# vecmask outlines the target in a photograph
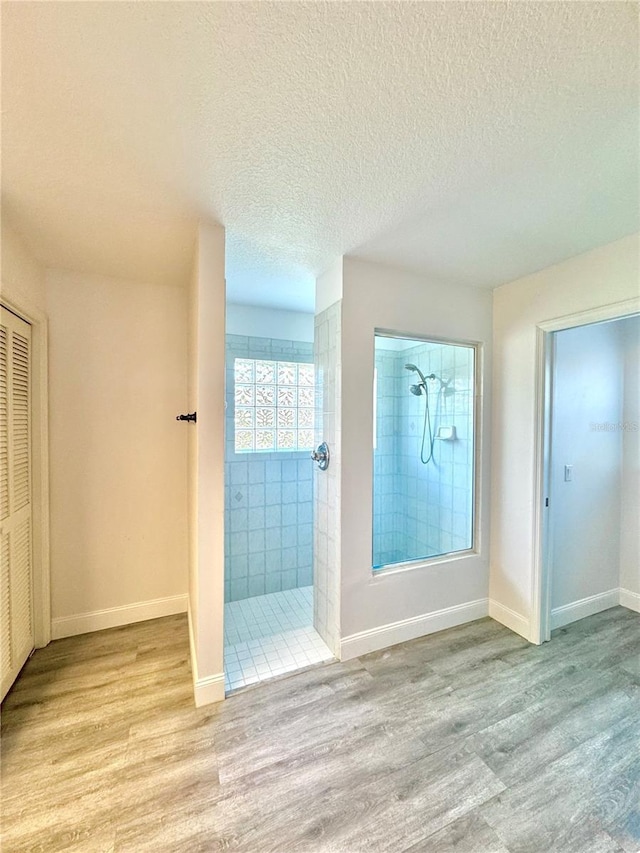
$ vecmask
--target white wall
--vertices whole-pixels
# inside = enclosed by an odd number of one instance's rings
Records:
[[[317,316],[343,298],[343,289],[344,258],[340,257],[326,270],[319,276],[316,283],[315,304],[315,312]]]
[[[313,561],[314,603],[314,627],[336,656],[340,657],[340,602],[342,517],[341,494],[341,382],[342,360],[341,354],[343,342],[341,325],[343,262],[342,258],[318,278],[316,286],[316,304],[325,306],[315,317],[314,361],[316,370],[317,402],[321,407],[321,418],[316,418],[315,445],[326,442],[330,452],[330,465],[324,472],[314,465],[313,474],[314,498],[314,538]]]
[[[562,614],[554,614],[553,627],[572,621],[577,614],[568,606],[585,599],[618,590],[619,585],[622,455],[622,432],[618,427],[622,420],[624,368],[620,331],[616,322],[582,326],[557,332],[555,339],[550,480],[550,510],[551,540],[550,557],[552,613],[559,608],[566,608]],[[572,480],[565,481],[564,465],[572,465]]]
[[[195,699],[197,706],[224,699],[223,642],[224,587],[224,457],[225,391],[225,230],[217,225],[200,223],[188,299],[188,363],[189,411],[197,411],[198,424],[183,424],[188,431],[189,583],[190,642]]]
[[[314,334],[314,315],[298,312],[267,308],[259,306],[251,306],[228,303],[226,307],[226,334],[270,338],[294,341],[313,342]]]
[[[537,347],[537,323],[637,298],[639,293],[638,235],[633,235],[496,289],[493,293],[494,394],[492,455],[491,614],[526,637],[538,641],[537,627],[531,624],[534,571],[535,462],[535,418]]]
[[[0,295],[8,299],[27,310],[29,309],[46,312],[45,272],[41,265],[36,261],[19,234],[13,227],[7,213],[3,209],[1,224],[1,245],[0,249],[1,267]]]
[[[489,410],[491,375],[491,293],[475,288],[434,285],[427,279],[402,271],[345,257],[342,308],[342,430],[341,489],[342,493],[341,604],[342,655],[347,657],[487,614],[489,554]],[[394,330],[409,336],[423,336],[480,343],[483,381],[479,389],[483,443],[478,446],[480,468],[478,553],[469,556],[451,557],[432,565],[412,568],[404,571],[372,573],[372,478],[374,329]]]
[[[623,427],[622,442],[621,532],[620,543],[620,573],[621,603],[640,611],[640,317],[636,316],[620,322],[624,352],[624,393],[622,419]]]
[[[93,277],[51,270],[46,276],[49,319],[51,520],[51,593],[54,636],[62,636],[186,609],[187,575],[186,472],[186,427],[174,419],[186,406],[186,291],[182,288]]]

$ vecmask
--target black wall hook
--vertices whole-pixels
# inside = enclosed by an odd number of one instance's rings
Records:
[[[198,413],[194,412],[189,414],[182,414],[177,416],[176,419],[178,421],[183,421],[197,423],[197,414]]]

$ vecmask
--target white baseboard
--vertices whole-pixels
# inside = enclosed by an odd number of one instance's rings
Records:
[[[381,626],[342,638],[340,660],[347,660],[423,636],[479,619],[488,616],[488,599],[480,599],[418,616],[405,620]]]
[[[187,595],[179,595],[85,613],[52,619],[51,628],[51,635],[53,640],[125,625],[147,620],[187,612]]]
[[[530,635],[530,623],[527,618],[508,607],[490,598],[489,602],[488,613],[491,618],[503,625],[529,641]]]
[[[620,587],[619,594],[619,604],[640,614],[640,594]]]
[[[551,612],[551,630],[555,629],[619,605],[621,601],[620,589],[617,588],[585,598],[557,608],[553,608]]]
[[[219,702],[225,699],[225,677],[223,672],[219,674],[198,680],[194,684],[194,696],[196,708]]]
[[[225,699],[225,679],[224,672],[203,678],[199,678],[198,671],[196,648],[193,632],[193,625],[190,606],[188,609],[188,628],[190,648],[192,677],[193,681],[194,699],[196,707],[200,707],[221,701]]]

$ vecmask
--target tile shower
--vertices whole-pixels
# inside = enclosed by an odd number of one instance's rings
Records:
[[[225,605],[225,687],[227,691],[242,687],[295,670],[332,659],[332,654],[313,627],[312,621],[313,599],[313,588],[308,586],[232,602]]]
[[[310,450],[314,442],[313,419],[316,412],[313,344],[309,342],[227,334],[226,339],[225,533],[225,689],[232,690],[306,666],[332,659],[332,654],[313,627],[314,487]],[[268,382],[271,399],[258,407],[258,395]]]
[[[234,601],[274,592],[313,585],[313,471],[308,449],[291,451],[237,453],[235,435],[235,394],[234,365],[236,359],[263,359],[267,361],[308,364],[313,362],[313,347],[312,343],[233,335],[226,335],[226,423],[225,454],[225,602]]]
[[[474,348],[469,346],[403,340],[376,336],[376,410],[374,462],[374,522],[373,564],[376,569],[389,564],[432,557],[472,547],[474,450]],[[408,366],[418,366],[425,376],[436,375],[436,379],[427,379],[433,440],[433,456],[426,465],[421,461],[425,408],[425,392],[416,394],[418,377]],[[431,450],[428,430],[423,456],[427,459]]]

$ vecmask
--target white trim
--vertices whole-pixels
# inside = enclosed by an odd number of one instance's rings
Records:
[[[200,707],[221,701],[225,699],[225,678],[224,673],[219,673],[202,679],[198,678],[196,649],[193,631],[193,626],[190,603],[187,609],[188,617],[188,628],[190,648],[192,678],[193,682],[194,698],[196,707]]]
[[[32,536],[33,558],[33,597],[34,639],[35,647],[40,648],[48,644],[52,637],[50,593],[49,473],[48,396],[48,320],[46,314],[25,302],[17,302],[3,295],[1,304],[28,323],[32,330],[32,391],[31,404],[32,426],[32,483],[31,487],[33,532]]]
[[[140,602],[66,617],[53,618],[52,623],[52,639],[58,639],[125,625],[147,620],[187,612],[187,594]]]
[[[394,645],[482,618],[488,616],[488,599],[480,599],[396,622],[387,624],[342,638],[340,652],[340,660],[347,660]]]
[[[218,674],[194,681],[194,696],[196,708],[219,702],[225,699],[225,677],[223,672]]]
[[[552,630],[606,610],[619,605],[620,601],[620,592],[617,587],[606,592],[594,595],[551,610],[551,626]]]
[[[528,640],[538,645],[550,639],[550,592],[549,573],[544,571],[548,559],[547,555],[550,541],[548,508],[546,504],[550,494],[550,468],[548,458],[550,446],[552,364],[554,339],[552,335],[538,327],[536,331],[536,371],[534,445],[533,545],[531,585],[531,609]]]
[[[640,613],[640,594],[623,588],[619,588],[619,603],[620,605],[636,612]]]
[[[192,679],[195,684],[197,673],[197,661],[196,648],[193,627],[193,622],[190,596],[187,596],[187,607],[188,629],[190,652],[190,656]]]
[[[490,598],[488,606],[488,615],[493,619],[526,639],[530,641],[530,621],[524,616],[514,611],[510,608]]]
[[[560,331],[601,322],[618,319],[640,313],[640,296],[631,299],[555,318],[537,323],[538,328],[546,332]]]

